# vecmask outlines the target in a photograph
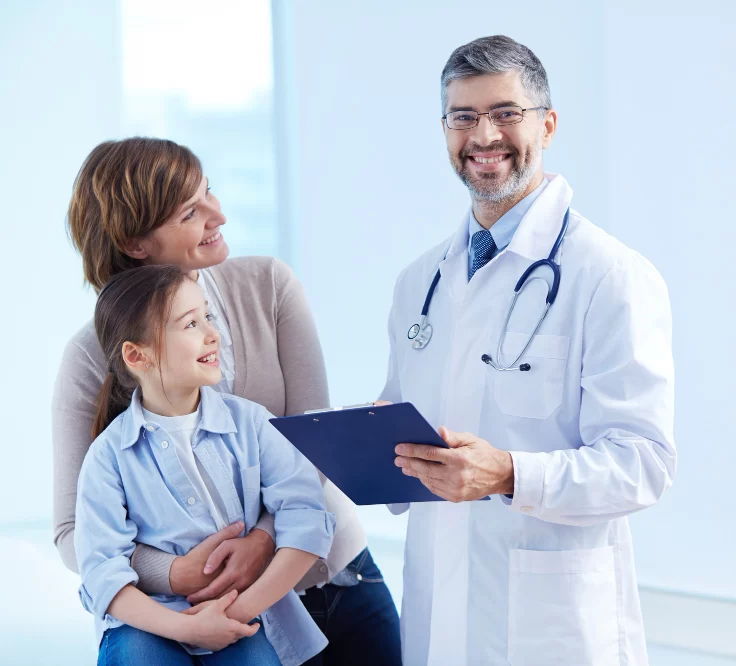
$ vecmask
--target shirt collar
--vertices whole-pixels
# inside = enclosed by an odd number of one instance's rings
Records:
[[[199,425],[200,430],[218,434],[233,433],[238,432],[230,411],[219,393],[207,385],[200,388],[201,419]],[[137,387],[133,394],[130,405],[123,416],[121,439],[121,449],[128,449],[140,440],[141,428],[148,427],[157,430],[160,426],[145,419],[142,408],[140,387]]]
[[[535,201],[546,187],[547,182],[544,178],[539,186],[521,200],[495,222],[489,230],[498,251],[503,250],[509,244],[521,221]],[[476,219],[471,206],[468,215],[469,232],[468,245],[469,251],[473,236],[476,232],[486,230]]]
[[[573,191],[562,175],[551,173],[544,173],[547,183],[521,220],[506,250],[523,256],[533,261],[547,257],[560,230],[564,215],[572,199]],[[459,228],[452,238],[445,259],[449,259],[454,255],[467,251],[469,244],[469,226],[467,214],[465,215]]]

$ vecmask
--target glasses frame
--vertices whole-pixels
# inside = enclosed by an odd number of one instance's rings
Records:
[[[447,129],[455,131],[467,131],[473,129],[478,126],[481,116],[487,115],[491,124],[495,126],[503,127],[521,123],[524,120],[525,112],[530,111],[544,110],[546,111],[550,110],[549,107],[541,106],[526,108],[522,108],[517,105],[507,105],[502,107],[498,107],[487,112],[482,112],[471,111],[477,114],[476,123],[470,127],[460,128],[450,127],[447,120],[449,113],[441,117]],[[521,118],[517,121],[510,123],[505,123],[499,124],[495,123],[491,113],[500,109],[507,109],[512,108],[519,109],[521,112]],[[454,114],[458,112],[450,112]]]

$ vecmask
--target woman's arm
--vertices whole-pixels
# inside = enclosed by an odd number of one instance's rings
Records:
[[[302,286],[291,269],[284,262],[276,261],[275,270],[275,277],[277,308],[276,326],[278,353],[284,380],[286,396],[285,415],[303,414],[307,410],[329,407],[329,398],[324,360],[315,324]]]

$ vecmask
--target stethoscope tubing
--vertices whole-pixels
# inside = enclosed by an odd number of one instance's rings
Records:
[[[500,360],[502,346],[505,339],[508,324],[519,296],[525,287],[534,280],[541,280],[548,285],[547,281],[539,277],[532,277],[532,273],[543,266],[552,269],[553,279],[552,287],[548,289],[545,307],[533,332],[524,347],[511,364],[505,365],[496,362],[487,354],[483,354],[482,361],[499,371],[521,370],[526,371],[530,370],[529,363],[514,367],[520,359],[526,352],[545,319],[550,308],[557,298],[561,277],[561,271],[559,263],[554,262],[568,229],[570,209],[568,208],[564,216],[560,231],[548,257],[534,262],[526,269],[517,282],[514,288],[514,296],[507,313],[497,348],[496,358]],[[407,336],[412,342],[412,347],[416,350],[424,349],[430,342],[432,335],[432,326],[427,322],[429,309],[434,293],[441,277],[441,272],[439,268],[432,281],[423,305],[420,322],[410,327]]]

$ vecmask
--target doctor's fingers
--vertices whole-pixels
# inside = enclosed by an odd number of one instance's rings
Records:
[[[444,465],[434,462],[429,462],[414,458],[408,458],[398,457],[395,461],[396,466],[401,467],[403,472],[408,475],[417,477],[421,479],[440,480],[446,477],[448,468]]]
[[[455,456],[454,451],[435,446],[414,444],[402,443],[395,446],[395,453],[406,458],[419,459],[447,465],[452,463]]]
[[[432,477],[408,468],[402,468],[402,472],[406,475],[415,477],[434,494],[446,500],[453,502],[461,502],[464,498],[460,488],[451,480],[444,478]],[[431,465],[433,463],[424,463]]]

